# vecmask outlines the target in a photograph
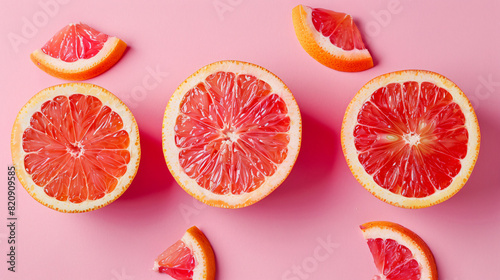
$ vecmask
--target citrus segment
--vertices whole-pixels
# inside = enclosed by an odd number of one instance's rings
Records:
[[[125,174],[130,158],[130,153],[127,149],[129,145],[129,137],[127,132],[122,130],[123,124],[119,115],[115,113],[107,106],[98,105],[99,115],[85,114],[70,109],[76,107],[74,101],[94,97],[75,94],[68,96],[59,96],[42,104],[41,111],[34,114],[31,120],[32,126],[24,131],[23,138],[23,148],[26,153],[24,163],[28,173],[37,185],[44,188],[46,194],[59,200],[78,203],[88,199],[93,200],[101,198],[107,193],[112,192],[117,183],[117,179]],[[72,115],[94,122],[85,133],[79,127],[73,125]],[[76,140],[75,135],[83,135],[83,139]]]
[[[85,24],[79,24],[71,24],[63,28],[50,39],[41,49],[46,54],[54,58],[59,58],[66,62],[73,62],[82,59],[88,59],[94,57],[103,47],[109,36],[96,30]]]
[[[104,206],[117,198],[127,188],[136,172],[140,152],[137,126],[130,112],[114,95],[99,87],[88,84],[66,84],[45,89],[31,99],[20,112],[15,123],[12,136],[12,153],[20,181],[32,196],[46,206],[64,212],[76,212],[92,210]]]
[[[451,81],[435,73],[417,70],[396,72],[384,75],[371,81],[360,90],[347,109],[342,130],[342,142],[344,153],[354,175],[370,192],[385,201],[398,206],[413,208],[429,206],[446,200],[461,188],[470,174],[476,160],[479,147],[479,129],[473,109],[464,94]]]
[[[364,43],[360,32],[355,23],[350,15],[325,9],[307,7],[309,6],[298,5],[293,9],[292,14],[295,32],[300,43],[306,52],[319,62],[326,66],[336,70],[351,72],[362,71],[373,67],[373,61]]]
[[[40,68],[49,74],[59,78],[70,80],[85,80],[96,76],[104,72],[114,65],[122,56],[127,46],[123,41],[119,39],[100,32],[85,24],[79,23],[77,24],[69,24],[56,33],[42,48],[34,51],[31,55],[32,61]]]
[[[182,280],[187,280],[192,279],[193,275],[193,271],[196,265],[194,257],[190,249],[180,240],[179,240],[170,247],[163,252],[157,259],[158,266],[158,271],[167,274],[171,276],[175,279]]]
[[[182,149],[179,155],[179,160],[185,172],[201,186],[209,190],[215,184],[213,192],[219,194],[238,194],[258,188],[263,182],[265,176],[271,176],[276,170],[275,164],[281,163],[287,154],[289,119],[284,101],[276,94],[259,89],[258,82],[263,83],[264,89],[270,86],[252,76],[238,76],[238,81],[233,73],[218,72],[207,77],[206,84],[199,84],[195,91],[187,92],[181,105],[181,114],[176,121],[176,146]],[[246,80],[246,86],[257,88],[254,92],[233,92],[234,85],[226,86],[209,83],[214,79],[220,79],[220,76],[230,76],[225,82],[229,84],[235,83],[240,85],[239,80]],[[213,118],[202,120],[204,116],[208,116],[213,112]],[[218,95],[224,98],[220,100],[209,98]],[[246,104],[240,102],[246,99],[252,99]],[[210,160],[214,164],[207,164]]]
[[[172,245],[159,255],[155,261],[153,270],[165,273],[178,280],[213,280],[215,277],[215,257],[211,245],[206,237],[198,228],[193,226],[187,230],[183,237]]]
[[[368,239],[367,242],[378,270],[385,275],[387,280],[405,279],[406,280],[419,280],[421,275],[418,262],[414,259],[410,250],[406,247],[397,243],[396,241],[389,239],[375,238],[377,239]]]
[[[346,14],[318,8],[317,10],[313,8],[311,17],[314,26],[316,30],[329,39],[332,44],[344,50],[351,50],[355,49],[362,50],[366,49],[360,33],[351,16]]]
[[[185,81],[174,94],[165,112],[163,136],[164,153],[170,169],[182,187],[202,201],[214,206],[229,207],[243,207],[259,200],[277,187],[290,171],[297,154],[300,141],[300,117],[297,105],[290,92],[279,79],[266,70],[248,63],[231,61],[225,61],[212,64],[203,68]]]
[[[433,255],[425,242],[417,235],[411,231],[397,224],[389,222],[381,222],[377,221],[364,224],[360,226],[374,260],[376,267],[380,274],[372,279],[401,280],[412,280],[427,279],[431,280],[438,279],[436,266]]]
[[[423,197],[448,187],[452,180],[458,173],[461,167],[460,160],[466,156],[467,150],[468,135],[465,125],[465,118],[463,113],[447,91],[428,82],[424,82],[420,85],[414,81],[401,84],[390,84],[374,92],[369,101],[364,104],[358,115],[358,124],[355,128],[354,133],[356,148],[359,154],[358,158],[368,173],[373,176],[378,185],[384,188],[407,197]],[[392,167],[391,162],[401,163]],[[412,178],[413,173],[421,176]],[[391,102],[397,104],[393,108]]]

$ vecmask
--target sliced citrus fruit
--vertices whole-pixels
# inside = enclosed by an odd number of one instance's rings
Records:
[[[319,8],[312,8],[307,6],[299,5],[292,10],[293,23],[296,35],[300,43],[306,52],[316,60],[326,66],[339,71],[353,72],[362,71],[373,67],[373,60],[363,41],[360,33],[351,16],[347,14]]]
[[[376,77],[360,89],[347,108],[342,125],[341,139],[343,151],[348,164],[355,177],[367,190],[380,199],[393,205],[408,208],[420,208],[430,206],[446,200],[459,191],[466,182],[472,171],[478,155],[480,142],[480,134],[477,119],[469,100],[457,86],[445,77],[436,73],[420,70],[409,70],[390,73]]]
[[[47,207],[63,212],[84,212],[103,207],[116,199],[128,188],[136,173],[140,158],[139,134],[137,124],[130,110],[114,95],[101,87],[84,83],[68,83],[47,88],[32,97],[19,113],[14,124],[11,141],[12,158],[20,182],[33,198]]]
[[[122,56],[127,46],[126,43],[116,37],[112,37],[96,30],[85,24],[80,23],[76,24],[70,24],[62,29],[57,33],[40,49],[35,50],[30,56],[32,61],[42,70],[51,75],[62,79],[71,80],[85,80],[101,74],[113,66]]]
[[[197,227],[194,226],[189,228],[180,240],[173,244],[157,257],[154,264],[153,270],[165,273],[178,280],[211,280],[215,279],[215,259],[213,250],[207,238]]]
[[[301,119],[299,109],[291,92],[279,78],[264,68],[250,63],[235,61],[221,61],[203,67],[184,81],[173,94],[166,108],[163,125],[163,149],[167,164],[174,177],[183,189],[197,199],[209,205],[228,208],[239,208],[255,203],[269,194],[283,182],[293,167],[299,151],[301,139]]]
[[[375,280],[438,280],[437,269],[433,255],[426,243],[417,235],[408,229],[396,223],[381,221],[377,221],[364,224],[360,226],[374,259],[375,264],[380,274],[372,278]]]

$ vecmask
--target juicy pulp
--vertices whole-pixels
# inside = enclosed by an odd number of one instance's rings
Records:
[[[195,179],[200,186],[217,194],[239,194],[251,192],[260,187],[267,177],[271,176],[277,171],[277,166],[285,160],[288,152],[287,148],[289,141],[290,120],[285,102],[267,83],[251,75],[237,74],[230,72],[218,72],[211,75],[186,93],[180,105],[180,112],[177,118],[175,128],[175,145],[180,148],[179,161],[181,166],[189,177]]]
[[[378,185],[394,193],[409,197],[425,197],[448,187],[461,169],[461,160],[467,155],[468,132],[465,126],[465,117],[458,104],[454,102],[449,92],[429,82],[420,83],[412,81],[401,83],[392,83],[375,91],[363,105],[358,114],[356,126],[353,133],[359,160],[367,173],[371,175]]]
[[[386,280],[419,280],[421,275],[420,265],[418,263],[413,257],[412,253],[408,248],[403,245],[399,244],[394,240],[377,238],[378,239],[368,239],[367,242],[373,257],[376,266],[379,272],[384,275]]]
[[[360,33],[351,16],[346,14],[319,8],[314,8],[312,11],[312,21],[315,29],[324,36],[329,38],[332,44],[344,50],[351,50],[356,49],[361,50],[366,49]]]
[[[127,149],[130,143],[129,135],[123,128],[123,122],[120,116],[109,107],[104,105],[97,97],[78,94],[67,96],[58,96],[43,103],[40,110],[34,113],[30,120],[30,126],[24,131],[22,139],[22,146],[25,153],[24,162],[26,172],[31,175],[32,179],[37,186],[42,187],[47,195],[61,201],[69,201],[73,203],[80,203],[87,200],[96,200],[113,191],[119,180],[127,171],[127,165],[130,160],[130,153]]]
[[[180,240],[171,246],[164,251],[157,259],[158,267],[159,272],[165,273],[178,280],[191,280],[193,276],[193,271],[196,265],[195,259],[190,249]]]
[[[88,59],[94,57],[103,47],[109,36],[96,30],[85,24],[79,24],[71,24],[66,26],[57,33],[42,47],[42,51],[46,54],[54,58],[58,58],[66,62],[74,62],[80,59]]]

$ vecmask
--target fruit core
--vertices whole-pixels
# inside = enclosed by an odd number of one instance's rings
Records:
[[[84,150],[83,146],[81,142],[76,142],[78,143],[70,144],[71,143],[66,144],[67,150],[72,156],[76,158],[81,156],[84,154]]]
[[[412,133],[407,133],[403,135],[403,137],[404,141],[410,145],[410,146],[414,146],[419,144],[420,142],[420,135],[414,132],[410,132]]]
[[[227,127],[223,129],[222,128],[221,133],[226,141],[237,142],[239,138],[239,135],[235,128],[231,127]]]

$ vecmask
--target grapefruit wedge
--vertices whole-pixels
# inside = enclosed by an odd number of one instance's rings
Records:
[[[360,227],[371,252],[379,274],[374,277],[373,280],[438,280],[437,270],[433,254],[427,245],[418,235],[406,228],[396,223],[381,221],[376,221],[363,224]]]
[[[11,141],[12,159],[20,182],[32,197],[47,207],[63,212],[84,212],[100,208],[116,200],[130,185],[137,171],[140,158],[139,134],[137,124],[130,110],[114,95],[101,87],[84,83],[68,83],[47,88],[35,95],[20,111],[14,123]]]
[[[250,205],[262,199],[279,186],[289,174],[297,158],[301,141],[301,119],[299,109],[291,92],[279,78],[264,68],[250,63],[237,61],[220,61],[201,68],[183,82],[173,94],[166,108],[163,124],[163,149],[167,165],[180,186],[189,194],[208,205],[227,208],[238,208]]]
[[[113,37],[98,31],[87,25],[82,23],[67,25],[57,33],[40,49],[35,50],[30,56],[35,65],[50,75],[67,80],[85,80],[99,75],[111,68],[122,56],[127,46],[126,43],[116,37]]]
[[[293,23],[296,35],[302,47],[309,55],[322,64],[330,68],[341,71],[350,72],[356,72],[365,70],[373,67],[373,60],[363,41],[360,33],[351,16],[347,14],[319,8],[313,8],[302,5],[297,5],[292,12]]]
[[[407,70],[385,74],[373,79],[360,89],[347,108],[342,125],[341,138],[343,151],[347,162],[354,176],[367,190],[380,199],[395,206],[410,208],[419,208],[431,206],[446,200],[458,192],[466,182],[471,174],[479,152],[480,134],[478,122],[472,106],[466,96],[452,81],[441,75],[433,72],[420,70]]]
[[[180,240],[173,244],[157,257],[154,264],[153,270],[168,274],[173,278],[177,280],[211,280],[215,279],[215,257],[211,246],[206,236],[196,227],[194,226],[189,228]]]

